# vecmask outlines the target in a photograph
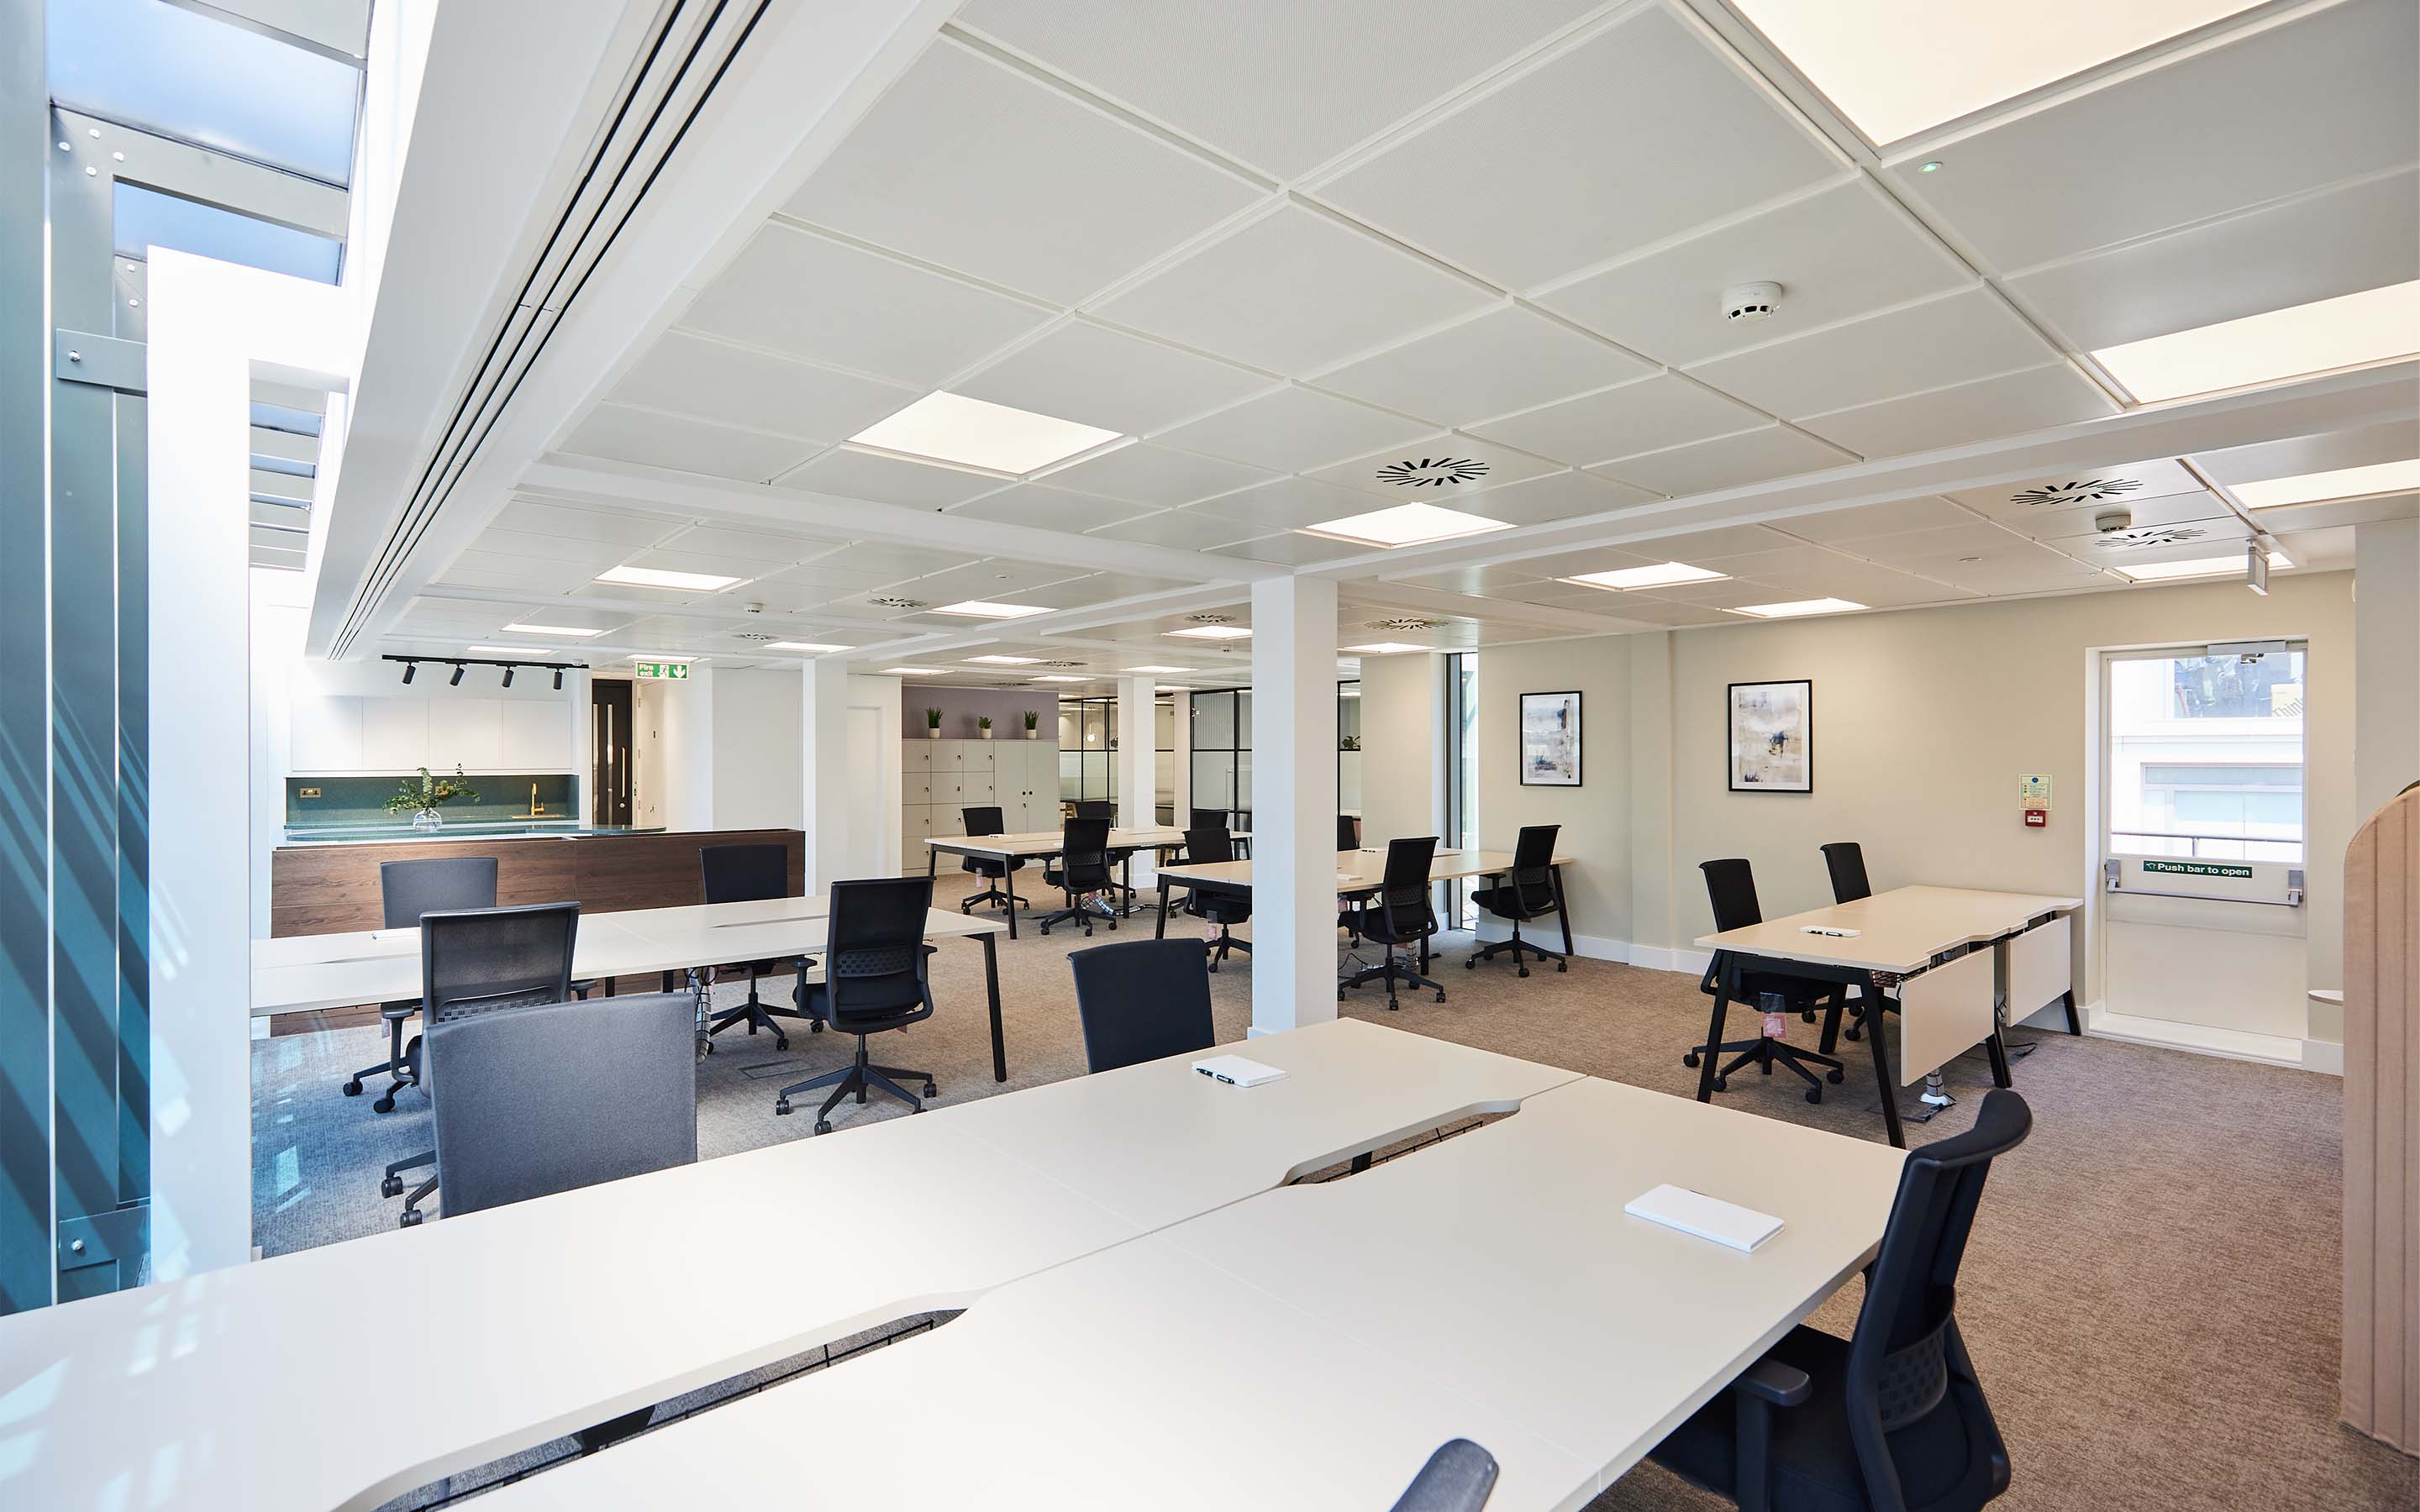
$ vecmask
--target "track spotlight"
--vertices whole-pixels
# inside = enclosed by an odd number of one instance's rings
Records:
[[[2269,562],[2260,539],[2255,538],[2247,544],[2246,585],[2256,595],[2268,596]]]
[[[458,686],[462,682],[465,671],[465,665],[459,662],[456,662],[449,682],[449,686]]]
[[[563,689],[564,684],[564,671],[560,668],[555,668],[552,676],[553,689],[559,691]]]
[[[416,661],[405,661],[402,681],[406,686],[411,684],[416,674],[417,665]]]
[[[514,665],[508,663],[504,669],[501,687],[507,688],[512,687],[515,675],[516,669]]]

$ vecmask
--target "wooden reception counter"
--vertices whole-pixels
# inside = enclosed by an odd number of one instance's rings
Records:
[[[695,832],[584,830],[487,837],[459,833],[441,838],[384,838],[355,842],[322,838],[279,846],[271,856],[271,934],[286,936],[382,928],[379,867],[385,860],[492,856],[498,860],[498,903],[504,905],[576,900],[586,913],[703,903],[700,850],[712,845],[780,842],[787,847],[790,888],[797,893],[803,881],[803,835],[796,828]]]

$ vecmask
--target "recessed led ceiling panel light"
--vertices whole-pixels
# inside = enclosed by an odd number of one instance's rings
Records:
[[[2091,355],[2136,399],[2146,403],[2273,381],[2323,371],[2420,353],[2420,280],[2364,291],[2098,350]]]
[[[1120,433],[943,392],[933,393],[850,438],[856,443],[892,452],[1021,475],[1115,440]]]
[[[496,656],[508,656],[520,655],[543,656],[553,654],[544,648],[524,646],[471,645],[465,649],[472,654]]]
[[[2235,497],[2248,507],[2260,508],[2355,498],[2369,495],[2420,489],[2420,458],[2334,470],[2231,486]]]
[[[1164,633],[1172,637],[1212,640],[1236,640],[1249,637],[1251,632],[1249,628],[1227,625],[1199,625]]]
[[[933,607],[930,612],[974,618],[998,619],[1013,619],[1048,612],[1047,607],[1029,606],[974,600]]]
[[[1190,668],[1160,665],[1140,665],[1122,669],[1123,672],[1138,674],[1171,674],[1189,673],[1195,670]]]
[[[965,658],[970,664],[1009,666],[1037,665],[1043,658],[1029,656],[994,654]]]
[[[2152,563],[2111,563],[2112,568],[2133,580],[2162,580],[2242,574],[2245,565],[2243,556],[2231,554],[2224,556],[2171,560]],[[2289,567],[2293,564],[2283,552],[2268,553],[2269,563],[2273,567]]]
[[[603,633],[602,629],[519,623],[504,625],[504,629],[511,633],[579,638],[591,638]]]
[[[1510,522],[1496,520],[1460,511],[1424,503],[1411,503],[1316,523],[1300,529],[1299,532],[1388,548],[1423,544],[1510,529]]]
[[[1063,674],[1045,674],[1032,678],[1035,682],[1065,684],[1085,682],[1091,680],[1085,677]]]
[[[1736,0],[1736,8],[1873,142],[1891,143],[2245,9],[2251,0],[2037,0],[2028,6],[1942,5],[1936,0]]]
[[[1576,584],[1620,591],[1728,579],[1728,575],[1677,562],[1668,562],[1661,564],[1585,574],[1562,579]]]
[[[907,676],[939,675],[941,669],[907,666],[895,666],[882,669],[883,673]]]
[[[1785,618],[1858,610],[1868,608],[1863,604],[1834,597],[1740,607],[1731,612],[1765,618]]]
[[[688,656],[662,654],[633,654],[627,659],[636,662],[690,663],[699,658]]]
[[[737,577],[622,565],[597,575],[596,581],[616,584],[678,590],[711,592],[723,589],[742,580]]]
[[[1428,650],[1426,646],[1403,642],[1385,641],[1343,647],[1343,651],[1357,655],[1390,655]]]
[[[814,642],[773,641],[768,643],[766,649],[817,654],[831,653],[854,649],[844,645]]]

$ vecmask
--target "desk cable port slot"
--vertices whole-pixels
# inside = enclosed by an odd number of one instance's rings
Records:
[[[1472,1110],[1452,1116],[1435,1126],[1346,1159],[1326,1162],[1290,1178],[1284,1185],[1325,1184],[1360,1174],[1379,1165],[1433,1149],[1447,1141],[1496,1123],[1519,1112],[1517,1106]]]

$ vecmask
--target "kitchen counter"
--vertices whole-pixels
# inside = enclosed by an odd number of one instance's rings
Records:
[[[585,825],[571,818],[525,818],[460,822],[449,821],[437,831],[415,830],[408,821],[388,825],[287,825],[285,832],[285,847],[301,847],[340,844],[405,843],[532,838],[570,839],[666,833],[662,827]]]

